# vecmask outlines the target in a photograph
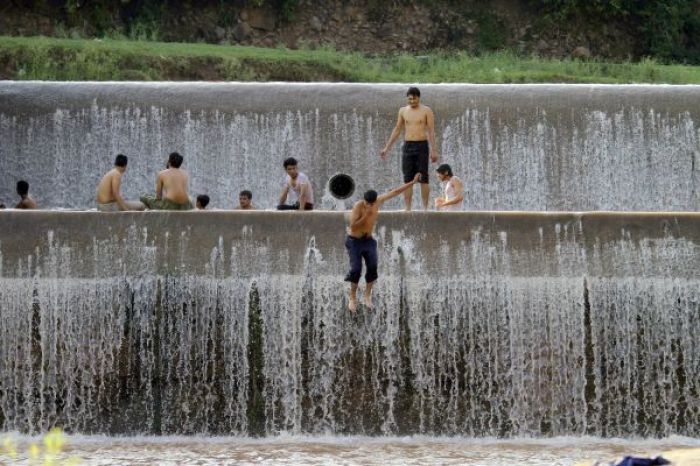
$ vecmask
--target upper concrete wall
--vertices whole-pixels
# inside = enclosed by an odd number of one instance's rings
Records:
[[[155,173],[163,167],[167,153],[177,149],[185,155],[185,168],[191,172],[192,193],[209,193],[214,207],[232,208],[241,189],[251,189],[259,207],[275,206],[283,179],[282,160],[293,155],[301,161],[301,169],[310,176],[320,204],[333,204],[323,193],[329,176],[340,171],[354,176],[358,186],[357,196],[365,189],[385,190],[401,182],[399,144],[385,164],[377,156],[395,124],[398,108],[405,104],[406,84],[180,83],[77,83],[1,82],[0,93],[0,201],[10,202],[16,180],[27,177],[40,204],[47,207],[91,207],[95,186],[118,152],[131,156],[123,190],[130,198],[153,189]],[[423,101],[435,111],[437,144],[442,157],[465,182],[469,210],[625,210],[700,210],[700,86],[509,85],[421,85]],[[433,175],[432,190],[440,188]]]
[[[154,274],[230,276],[262,276],[313,273],[341,277],[346,273],[347,259],[344,244],[347,214],[327,212],[294,213],[272,212],[157,212],[109,214],[86,212],[0,211],[0,261],[2,276],[89,277]],[[488,275],[533,277],[560,276],[667,277],[696,279],[700,266],[700,213],[563,213],[491,212],[451,214],[386,212],[380,215],[377,231],[380,255],[380,274],[419,279],[424,273],[439,276],[475,276]]]

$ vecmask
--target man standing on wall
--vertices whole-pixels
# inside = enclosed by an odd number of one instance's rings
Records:
[[[365,191],[363,199],[355,203],[350,216],[350,224],[345,242],[346,249],[348,253],[350,264],[350,270],[344,279],[351,283],[349,303],[348,307],[351,312],[355,312],[357,308],[357,290],[362,270],[362,261],[364,257],[366,271],[365,275],[366,287],[364,296],[365,304],[370,310],[372,306],[371,294],[374,283],[378,277],[377,270],[378,263],[377,250],[377,241],[371,236],[378,214],[378,210],[384,202],[412,188],[415,183],[419,181],[421,174],[416,174],[414,179],[398,188],[378,196],[377,192],[373,190]]]
[[[380,152],[380,157],[385,161],[388,153],[405,127],[405,132],[402,156],[402,170],[405,182],[410,182],[416,174],[420,174],[421,194],[423,209],[428,210],[429,199],[428,158],[433,163],[438,163],[438,155],[435,142],[434,121],[434,114],[430,108],[420,103],[420,90],[416,87],[410,87],[407,92],[407,99],[408,105],[399,109],[398,120],[385,147]],[[409,189],[404,192],[405,205],[406,211],[411,211],[413,190]]]

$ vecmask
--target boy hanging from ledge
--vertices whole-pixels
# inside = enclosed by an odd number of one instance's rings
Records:
[[[384,202],[397,196],[410,188],[421,179],[421,174],[416,174],[414,179],[400,187],[378,196],[375,190],[369,190],[364,193],[364,199],[355,203],[350,216],[350,224],[345,242],[346,249],[348,253],[350,265],[350,270],[344,280],[351,282],[350,295],[348,307],[351,312],[355,312],[357,308],[357,290],[362,270],[362,259],[364,258],[366,270],[365,278],[366,286],[364,297],[364,303],[370,310],[372,306],[372,290],[374,283],[378,277],[377,270],[377,241],[371,236],[378,214],[379,208]]]

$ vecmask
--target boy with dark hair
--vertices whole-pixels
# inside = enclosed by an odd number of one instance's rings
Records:
[[[439,180],[444,184],[443,189],[444,195],[435,199],[435,205],[437,210],[445,212],[450,211],[461,211],[464,197],[463,192],[463,183],[458,177],[454,176],[450,165],[446,164],[442,164],[436,170]]]
[[[402,170],[405,182],[411,181],[416,174],[420,174],[422,204],[424,209],[427,210],[429,201],[429,183],[428,174],[429,158],[432,163],[437,163],[438,155],[435,142],[434,121],[434,114],[430,108],[420,103],[420,90],[416,87],[410,87],[407,92],[407,106],[400,108],[397,122],[388,141],[379,154],[382,159],[386,161],[387,153],[405,128],[402,162]],[[405,209],[410,212],[412,205],[413,189],[404,191]]]
[[[346,249],[348,253],[350,264],[350,270],[344,279],[351,283],[348,308],[351,312],[355,312],[357,308],[357,291],[362,269],[362,260],[364,259],[366,270],[365,276],[366,286],[364,297],[365,305],[371,309],[372,305],[371,296],[373,285],[377,278],[377,242],[371,237],[378,214],[379,209],[384,202],[412,188],[415,183],[419,181],[421,174],[416,174],[414,180],[379,196],[375,190],[369,190],[364,193],[363,199],[354,204],[350,217],[350,224],[345,242]]]
[[[193,206],[189,197],[188,188],[189,177],[186,171],[180,169],[183,162],[183,156],[176,152],[169,154],[167,168],[158,173],[156,183],[156,196],[141,196],[141,201],[145,204],[148,209],[159,210],[191,210]]]
[[[252,203],[252,192],[248,190],[244,190],[239,193],[239,206],[235,209],[240,210],[254,210],[254,207]]]
[[[199,210],[205,210],[210,201],[210,200],[209,196],[205,194],[202,194],[197,196],[196,201],[196,208]]]
[[[115,159],[114,167],[104,175],[97,187],[96,197],[97,209],[103,212],[132,211],[137,211],[144,210],[145,206],[141,202],[124,200],[120,192],[121,184],[121,179],[126,170],[128,162],[127,156],[123,154],[118,154]]]
[[[16,189],[17,193],[21,198],[19,203],[14,208],[21,209],[37,209],[37,204],[29,194],[29,185],[27,181],[21,180],[17,182]]]
[[[298,161],[291,157],[284,160],[283,165],[287,174],[284,187],[279,199],[278,210],[313,210],[314,204],[313,188],[308,177],[303,173],[298,170]],[[287,204],[288,197],[290,193],[296,196],[296,201],[291,204]]]

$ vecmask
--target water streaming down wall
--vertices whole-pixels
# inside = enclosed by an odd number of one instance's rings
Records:
[[[92,208],[95,185],[119,151],[131,156],[123,190],[130,198],[153,190],[155,173],[164,167],[167,154],[175,149],[185,154],[185,168],[191,172],[192,193],[209,193],[215,207],[232,208],[241,189],[252,189],[256,205],[267,209],[276,205],[283,179],[282,159],[297,156],[316,188],[319,204],[328,178],[339,171],[351,174],[358,182],[357,196],[368,188],[384,190],[401,182],[398,148],[385,165],[376,156],[394,127],[397,109],[404,104],[405,85],[350,84],[168,83],[60,83],[2,82],[0,88],[0,201],[10,202],[17,179],[27,178],[41,205],[51,207]],[[423,85],[423,101],[435,109],[438,143],[443,158],[466,183],[468,210],[546,210],[697,211],[700,207],[700,86]],[[327,195],[324,207],[332,207]],[[439,189],[433,176],[433,189]]]
[[[373,311],[347,312],[342,214],[226,213],[119,214],[6,212],[0,216],[0,418],[3,430],[42,431],[55,424],[79,432],[233,433],[266,434],[280,431],[320,433],[514,435],[700,435],[700,352],[696,340],[700,331],[699,218],[698,214],[455,214],[382,214],[378,231],[380,270]]]

